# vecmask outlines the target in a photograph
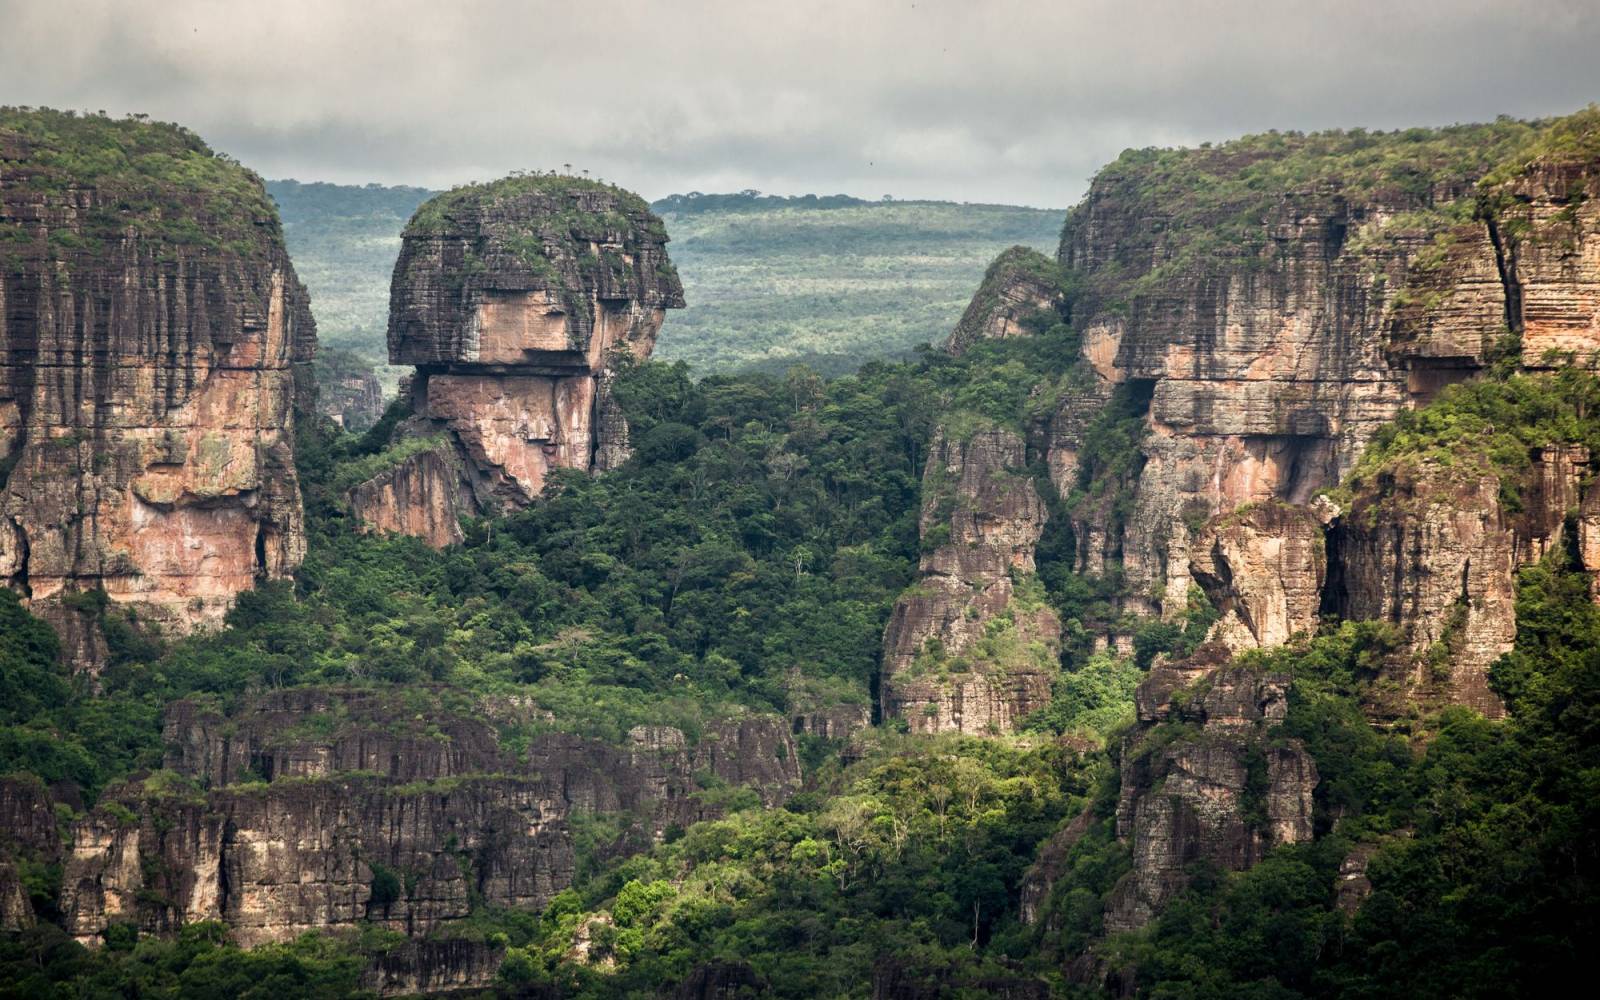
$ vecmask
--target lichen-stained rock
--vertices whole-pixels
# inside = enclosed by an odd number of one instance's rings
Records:
[[[960,355],[976,341],[1030,335],[1026,322],[1040,315],[1050,316],[1056,313],[1063,300],[1059,264],[1029,247],[1015,246],[1004,252],[991,263],[979,287],[945,346],[948,353]]]
[[[1195,526],[1247,504],[1277,501],[1300,505],[1348,473],[1372,434],[1398,413],[1484,367],[1504,335],[1507,293],[1490,226],[1473,219],[1482,175],[1536,136],[1535,126],[1503,123],[1431,133],[1410,146],[1394,139],[1340,133],[1266,140],[1262,136],[1199,151],[1132,151],[1100,173],[1064,228],[1059,257],[1078,290],[1070,309],[1082,333],[1082,360],[1095,381],[1064,400],[1046,446],[1058,490],[1066,497],[1096,402],[1109,397],[1112,387],[1145,383],[1149,400],[1135,481],[1114,492],[1127,516],[1113,517],[1093,503],[1073,511],[1083,572],[1118,561],[1128,580],[1124,611],[1172,615],[1184,608],[1196,552]],[[1388,148],[1382,175],[1362,164],[1361,149]],[[1395,182],[1397,164],[1409,164],[1408,183]]]
[[[1201,860],[1235,872],[1252,866],[1274,846],[1308,841],[1313,835],[1313,793],[1319,779],[1315,763],[1298,740],[1270,740],[1268,731],[1287,716],[1288,677],[1225,664],[1164,672],[1199,676],[1180,689],[1187,696],[1179,702],[1170,694],[1152,696],[1145,686],[1161,686],[1171,692],[1173,678],[1158,670],[1140,687],[1140,727],[1126,738],[1122,753],[1121,787],[1116,817],[1117,835],[1131,845],[1133,869],[1114,889],[1107,904],[1105,927],[1110,933],[1135,929],[1150,921],[1188,882],[1187,866]],[[1185,722],[1186,728],[1173,739],[1154,739],[1156,721]]]
[[[1329,542],[1334,571],[1329,583],[1329,609],[1344,619],[1392,621],[1402,625],[1419,660],[1409,681],[1412,689],[1422,689],[1436,681],[1419,657],[1437,642],[1447,654],[1448,699],[1498,717],[1504,708],[1488,685],[1488,666],[1510,649],[1515,636],[1513,539],[1503,523],[1497,475],[1480,469],[1443,468],[1431,462],[1406,461],[1382,471],[1370,485],[1356,493],[1350,509],[1335,525]]]
[[[447,938],[438,940],[411,940],[376,954],[360,979],[362,988],[384,996],[428,996],[484,989],[492,985],[504,955],[504,949],[485,942],[461,938]]]
[[[553,468],[611,469],[628,458],[627,424],[609,389],[612,363],[620,351],[640,360],[650,354],[666,309],[683,306],[682,287],[665,253],[666,230],[641,199],[620,189],[574,178],[534,176],[457,189],[423,204],[405,231],[391,289],[390,362],[417,366],[408,395],[414,416],[405,434],[445,433],[463,458],[476,506],[486,512],[523,506],[538,496]],[[408,526],[417,520],[402,512],[370,507],[360,512],[369,524]]]
[[[30,775],[22,776],[0,777],[0,931],[15,931],[33,926],[35,922],[33,907],[17,866],[19,862],[30,861],[51,864],[59,859],[63,847],[51,794],[42,782]]]
[[[1535,160],[1516,176],[1500,184],[1488,198],[1495,241],[1512,309],[1510,321],[1519,334],[1524,365],[1539,367],[1571,361],[1589,367],[1600,365],[1600,171],[1593,160],[1569,160],[1554,157]],[[1591,114],[1588,128],[1597,128]]]
[[[1295,633],[1313,634],[1317,626],[1327,566],[1322,521],[1308,508],[1272,502],[1251,505],[1211,520],[1202,530],[1190,554],[1192,573],[1220,615],[1211,636],[1234,650],[1282,645]]]
[[[464,540],[460,519],[480,513],[463,460],[451,442],[441,440],[439,445],[405,457],[399,464],[351,488],[345,496],[346,503],[360,520],[364,531],[417,536],[435,548],[443,548]]]
[[[15,858],[23,856],[52,860],[58,856],[62,847],[51,793],[41,781],[29,775],[0,776],[0,856]]]
[[[1048,515],[1031,478],[1024,470],[1024,446],[1019,434],[1005,429],[985,429],[964,438],[940,429],[936,435],[924,473],[921,529],[924,551],[917,580],[897,601],[885,632],[882,683],[884,716],[904,719],[913,732],[1009,733],[1023,716],[1048,702],[1059,655],[1061,622],[1045,603],[1034,579],[1034,551]]]
[[[146,932],[169,933],[188,921],[224,919],[243,946],[291,938],[305,931],[374,922],[417,935],[444,921],[467,916],[474,890],[490,905],[537,909],[571,881],[573,863],[563,807],[545,782],[504,777],[463,778],[456,781],[391,785],[369,776],[322,779],[281,780],[262,786],[235,786],[201,795],[169,782],[157,788],[136,783],[108,792],[108,800],[74,825],[74,848],[63,873],[62,904],[67,930],[84,943],[94,943],[110,922],[133,921]]]
[[[12,137],[0,166],[0,530],[0,578],[54,621],[67,616],[60,603],[76,591],[97,590],[136,610],[141,620],[176,633],[218,622],[237,594],[263,578],[284,577],[298,565],[305,547],[293,451],[294,414],[315,397],[309,367],[316,340],[306,295],[287,257],[275,212],[260,180],[175,126],[38,112],[0,111],[0,136]],[[91,660],[99,646],[87,635],[66,649]]]
[[[370,920],[414,936],[467,915],[475,895],[490,905],[537,909],[572,881],[575,847],[568,819],[575,814],[617,813],[625,822],[624,846],[646,846],[669,828],[723,815],[723,805],[701,793],[709,782],[750,789],[769,808],[781,804],[800,787],[799,754],[782,717],[747,715],[708,723],[696,741],[669,726],[636,726],[621,745],[559,732],[535,731],[521,751],[502,745],[499,728],[549,724],[548,715],[511,697],[481,701],[447,689],[304,688],[249,698],[228,714],[204,699],[176,701],[166,713],[164,770],[112,789],[73,827],[73,848],[63,874],[61,905],[69,932],[89,944],[112,922],[131,921],[151,932],[168,933],[189,920],[223,919],[246,946]],[[38,812],[31,798],[0,782],[0,807],[20,816]],[[376,974],[405,978],[400,966]]]

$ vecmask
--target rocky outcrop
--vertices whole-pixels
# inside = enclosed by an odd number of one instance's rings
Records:
[[[504,956],[504,949],[480,941],[447,938],[440,940],[413,940],[404,942],[375,956],[361,978],[362,988],[384,996],[429,996],[484,989],[493,983]]]
[[[1489,667],[1511,648],[1516,635],[1515,574],[1517,567],[1535,562],[1562,539],[1567,512],[1579,509],[1591,460],[1585,448],[1561,446],[1535,451],[1525,474],[1498,473],[1474,456],[1409,456],[1386,464],[1368,481],[1357,481],[1350,507],[1333,525],[1329,535],[1330,577],[1324,600],[1327,611],[1346,619],[1391,621],[1401,626],[1414,656],[1406,686],[1415,698],[1432,695],[1498,717],[1505,709],[1489,685]],[[1505,485],[1514,487],[1519,504],[1513,512],[1504,506]],[[1584,562],[1590,573],[1600,570],[1600,563]]]
[[[414,418],[400,432],[415,436],[445,433],[461,457],[477,508],[488,511],[519,507],[538,496],[552,468],[607,469],[627,460],[627,426],[609,390],[610,365],[620,352],[641,359],[649,355],[666,309],[683,306],[681,285],[665,253],[666,231],[640,198],[612,187],[573,178],[533,176],[458,189],[423,204],[407,228],[392,284],[389,341],[390,362],[417,366],[408,394]],[[380,506],[357,510],[369,523],[405,526],[418,519]]]
[[[1003,253],[989,266],[979,288],[944,347],[949,353],[959,355],[979,340],[1026,336],[1034,332],[1025,324],[1042,316],[1047,321],[1056,320],[1063,299],[1059,265],[1042,254],[1025,246],[1014,246]]]
[[[1288,677],[1227,664],[1225,652],[1206,647],[1187,662],[1154,668],[1137,693],[1139,728],[1126,738],[1122,752],[1120,795],[1116,815],[1117,836],[1130,844],[1134,867],[1111,893],[1104,922],[1109,932],[1136,929],[1149,921],[1188,883],[1187,867],[1200,860],[1234,872],[1252,866],[1274,846],[1308,841],[1313,835],[1313,792],[1319,780],[1316,765],[1299,741],[1269,739],[1269,732],[1287,713]],[[1174,739],[1152,738],[1158,722],[1186,723],[1186,730]]]
[[[1322,523],[1310,509],[1272,501],[1248,506],[1211,520],[1200,532],[1191,552],[1191,573],[1220,615],[1210,637],[1235,650],[1283,645],[1292,635],[1316,632],[1327,568]]]
[[[1083,331],[1082,367],[1094,380],[1066,395],[1046,439],[1048,464],[1063,497],[1079,482],[1078,458],[1099,403],[1130,384],[1147,400],[1136,480],[1109,491],[1125,518],[1089,502],[1073,510],[1081,571],[1094,573],[1115,562],[1126,573],[1124,611],[1173,615],[1185,606],[1193,566],[1211,560],[1216,539],[1196,537],[1203,523],[1250,503],[1302,503],[1347,475],[1373,433],[1405,408],[1429,401],[1442,387],[1478,372],[1503,349],[1507,330],[1519,336],[1525,364],[1541,365],[1548,349],[1585,358],[1593,354],[1600,283],[1595,204],[1586,195],[1599,175],[1591,158],[1564,159],[1539,147],[1540,128],[1505,121],[1495,126],[1440,130],[1421,145],[1368,135],[1258,137],[1209,149],[1130,153],[1100,174],[1065,226],[1059,257],[1080,290],[1072,302],[1073,324]],[[1384,176],[1339,155],[1384,148]],[[1578,115],[1559,128],[1575,129],[1594,116]]]
[[[1600,365],[1600,172],[1592,159],[1539,158],[1495,189],[1489,199],[1492,241],[1507,289],[1511,326],[1519,335],[1524,364],[1538,367],[1574,362],[1591,368]],[[1591,148],[1595,147],[1593,130],[1588,139]]]
[[[363,531],[417,536],[437,549],[463,541],[461,518],[480,514],[469,477],[459,452],[450,442],[441,439],[437,445],[406,456],[392,467],[351,488],[344,497],[348,506],[358,517]]]
[[[913,732],[1010,733],[1023,716],[1047,703],[1058,666],[1061,625],[1034,577],[1034,552],[1048,514],[1026,469],[1022,436],[1005,429],[985,429],[964,438],[942,429],[935,436],[923,477],[920,529],[924,551],[917,580],[897,601],[885,632],[882,689],[884,717],[903,719]]]
[[[167,933],[192,920],[224,920],[242,945],[288,939],[306,931],[374,922],[419,938],[470,914],[474,899],[491,906],[538,909],[572,880],[575,858],[569,818],[576,813],[623,813],[636,843],[647,844],[668,828],[722,815],[717,801],[701,794],[707,780],[751,788],[772,807],[799,788],[798,756],[781,718],[752,716],[712,724],[693,743],[674,727],[637,727],[622,746],[556,732],[535,733],[522,753],[501,745],[500,726],[521,729],[549,721],[542,713],[511,701],[470,704],[448,690],[291,689],[253,699],[229,715],[201,701],[177,701],[166,716],[164,771],[108,790],[96,808],[73,825],[73,848],[63,874],[61,906],[69,932],[92,944],[111,922],[133,922],[148,932]],[[398,960],[371,973],[392,985],[445,972],[417,970]],[[461,959],[469,979],[476,960]]]
[[[65,602],[76,592],[96,590],[134,611],[141,622],[176,634],[218,622],[237,594],[262,579],[284,577],[300,562],[305,546],[293,451],[294,416],[314,395],[308,368],[316,342],[307,297],[287,257],[275,212],[258,178],[208,150],[198,138],[174,126],[3,110],[0,129],[0,418],[0,581],[28,596],[34,610],[70,633],[82,630]],[[86,666],[100,648],[92,635],[63,643]],[[92,164],[73,174],[62,163]]]
[[[318,412],[339,427],[352,432],[361,433],[379,421],[385,411],[381,385],[371,363],[354,353],[333,349],[320,350],[315,365],[317,389]]]
[[[63,847],[51,793],[43,784],[31,777],[0,777],[0,931],[15,931],[32,927],[36,921],[32,903],[18,867],[23,860],[53,865],[59,858]]]
[[[718,961],[695,966],[672,995],[678,1000],[747,1000],[770,995],[770,985],[748,965],[741,962]]]
[[[364,775],[224,787],[201,795],[143,785],[110,792],[110,801],[74,825],[74,847],[63,876],[62,905],[68,931],[85,944],[94,944],[109,922],[132,921],[146,932],[167,933],[196,920],[224,920],[241,945],[288,939],[306,931],[374,922],[405,933],[422,934],[449,920],[468,916],[475,892],[489,905],[538,909],[572,880],[573,862],[564,811],[548,785],[538,781],[490,776],[396,786]]]

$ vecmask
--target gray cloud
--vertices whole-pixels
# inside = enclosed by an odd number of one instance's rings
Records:
[[[1393,127],[1563,113],[1600,98],[1600,5],[1590,0],[1323,0],[1319,1],[861,0],[595,0],[591,2],[279,0],[259,4],[200,0],[0,0],[0,102],[140,113],[182,122],[267,176],[445,186],[515,170],[573,164],[652,197],[683,190],[833,191],[1061,205],[1077,200],[1094,169],[1128,146],[1192,143],[1270,128]]]

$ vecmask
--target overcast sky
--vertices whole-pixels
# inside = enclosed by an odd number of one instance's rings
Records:
[[[844,193],[1065,206],[1077,201],[1094,169],[1128,146],[1191,144],[1269,128],[1393,127],[1563,113],[1600,99],[1600,0],[1232,0],[1119,0],[919,0],[913,2],[767,0],[493,0],[204,2],[200,0],[0,0],[0,103],[143,113],[183,123],[268,177],[446,186],[524,169],[574,165],[652,198],[685,190]]]

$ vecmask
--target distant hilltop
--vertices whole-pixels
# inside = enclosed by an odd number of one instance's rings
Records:
[[[974,208],[1015,208],[1019,206],[926,199],[898,199],[888,193],[875,201],[843,194],[786,196],[766,194],[752,188],[734,193],[722,194],[694,192],[670,195],[651,203],[651,209],[658,214],[692,214],[711,211],[756,211],[789,208],[822,209],[859,207],[883,204],[962,206]],[[1041,211],[1064,213],[1064,209],[1041,209]]]

